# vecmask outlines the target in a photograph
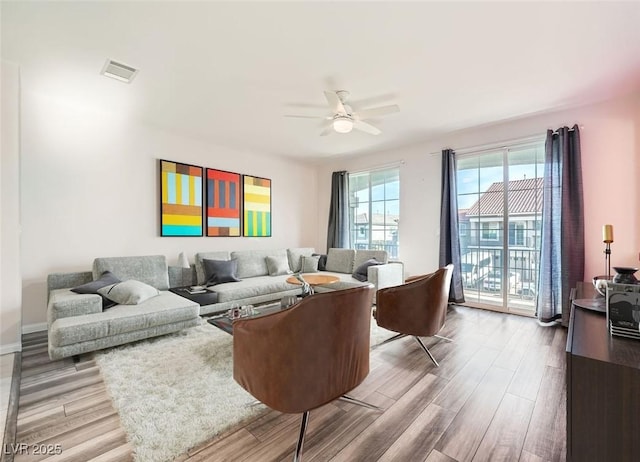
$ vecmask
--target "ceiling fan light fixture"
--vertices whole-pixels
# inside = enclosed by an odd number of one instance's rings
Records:
[[[353,127],[353,122],[350,118],[346,117],[336,117],[333,121],[333,127],[336,132],[341,133],[348,133],[352,131]]]
[[[390,105],[355,111],[345,102],[350,93],[341,90],[335,91],[326,91],[325,89],[324,94],[332,115],[319,116],[301,115],[285,115],[285,117],[310,118],[325,119],[323,130],[320,132],[320,136],[326,136],[334,132],[344,134],[349,133],[354,130],[366,133],[372,135],[379,135],[383,132],[375,126],[367,122],[366,119],[382,116],[400,111],[398,105]]]

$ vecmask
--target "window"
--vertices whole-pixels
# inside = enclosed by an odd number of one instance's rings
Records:
[[[398,258],[399,197],[399,168],[349,174],[349,195],[350,237],[353,248],[358,249],[365,249],[386,250],[391,258]]]
[[[525,224],[520,222],[515,223],[511,222],[509,224],[509,246],[525,246]]]
[[[482,239],[487,240],[498,241],[498,222],[483,222],[482,225]]]

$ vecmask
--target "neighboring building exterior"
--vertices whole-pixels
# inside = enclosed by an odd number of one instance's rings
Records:
[[[372,214],[370,221],[368,213],[356,214],[354,222],[355,226],[355,230],[352,234],[352,246],[356,249],[370,249],[386,250],[391,258],[398,258],[398,228],[399,216],[390,214],[386,215],[382,214]]]
[[[470,208],[459,211],[459,229],[464,278],[468,285],[475,285],[477,278],[471,274],[465,275],[465,268],[469,274],[472,269],[468,265],[485,260],[486,255],[490,255],[492,268],[500,269],[503,265],[503,256],[506,238],[508,249],[508,271],[516,274],[514,280],[520,281],[528,287],[535,287],[539,257],[543,185],[543,178],[515,180],[507,182],[507,200],[505,200],[504,182],[494,182]],[[508,218],[505,222],[505,213]]]

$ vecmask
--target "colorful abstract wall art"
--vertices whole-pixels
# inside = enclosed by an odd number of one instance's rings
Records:
[[[271,180],[269,179],[243,175],[243,195],[244,199],[243,230],[243,235],[247,237],[271,237]]]
[[[161,236],[203,236],[203,167],[161,160]]]
[[[240,210],[241,200],[240,196],[241,190],[241,174],[206,168],[206,236],[241,236],[241,214]]]

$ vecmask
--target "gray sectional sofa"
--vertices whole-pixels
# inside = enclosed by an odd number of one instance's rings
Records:
[[[227,310],[234,304],[256,304],[279,300],[286,295],[300,294],[301,290],[299,285],[290,284],[285,281],[291,274],[270,276],[266,262],[266,257],[273,256],[287,257],[289,270],[293,273],[301,271],[301,257],[311,257],[314,252],[314,248],[292,248],[288,249],[236,251],[228,252],[208,252],[195,254],[194,267],[194,284],[204,284],[205,278],[204,259],[224,260],[237,259],[237,277],[242,281],[219,284],[212,288],[218,295],[218,303],[201,306],[200,315],[208,315]],[[368,283],[372,283],[376,289],[401,284],[403,280],[403,265],[399,263],[389,263],[387,251],[342,249],[330,249],[327,255],[326,271],[321,271],[322,274],[334,275],[340,278],[338,282],[315,287],[316,293],[353,287],[366,284],[353,278],[352,274],[356,268],[369,259],[374,258],[383,264],[368,268]]]
[[[53,360],[173,332],[199,324],[201,315],[210,315],[225,311],[233,305],[259,304],[280,300],[283,296],[301,293],[301,286],[285,282],[292,272],[300,272],[304,257],[312,257],[314,248],[291,248],[287,249],[197,253],[192,268],[169,267],[164,256],[98,258],[94,260],[92,272],[56,273],[48,275],[48,288],[49,296],[47,312],[49,335],[49,355]],[[376,289],[401,284],[403,280],[403,264],[389,262],[385,251],[330,249],[327,256],[326,270],[321,273],[337,276],[340,281],[314,288],[318,292],[337,290],[372,283]],[[136,280],[158,289],[160,294],[135,305],[116,305],[103,311],[101,295],[96,294],[78,294],[70,290],[99,278],[105,271],[111,271],[120,281]],[[203,284],[207,281],[204,260],[236,260],[238,282],[225,282],[209,288],[217,293],[217,302],[201,306],[168,290],[170,288]],[[270,275],[266,257],[287,260],[289,274]],[[368,282],[362,282],[351,277],[355,269],[372,257],[382,264],[366,268]]]
[[[199,324],[199,304],[168,291],[170,284],[168,267],[164,256],[142,256],[135,257],[95,258],[93,265],[93,270],[89,272],[59,273],[50,274],[47,281],[49,297],[47,311],[49,356],[53,359],[58,359],[178,331]],[[156,288],[160,294],[137,305],[118,305],[103,311],[102,297],[97,294],[80,294],[72,292],[71,289],[99,278],[104,271],[110,271],[123,281],[133,279]]]

